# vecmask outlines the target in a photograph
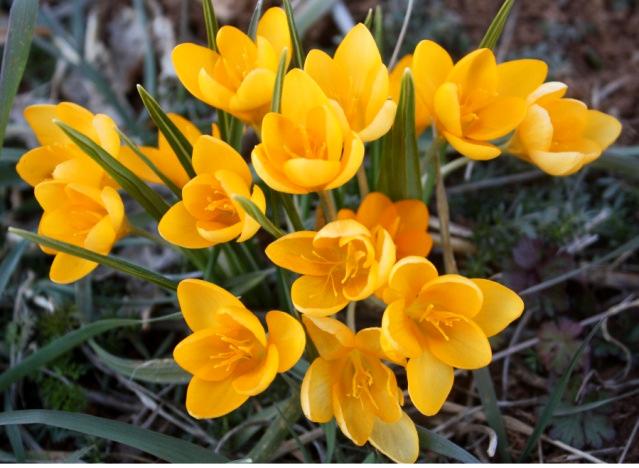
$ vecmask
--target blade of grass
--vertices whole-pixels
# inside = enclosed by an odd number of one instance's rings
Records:
[[[510,462],[511,458],[509,450],[509,445],[505,426],[501,412],[497,403],[497,399],[492,379],[488,367],[485,367],[480,369],[473,371],[474,383],[478,391],[487,422],[497,435],[498,442],[497,449],[502,462]]]
[[[267,277],[275,272],[275,268],[268,268],[268,269],[256,271],[232,277],[222,283],[223,287],[237,296],[241,296],[263,283]]]
[[[177,283],[163,276],[128,261],[112,255],[105,256],[83,248],[21,229],[10,227],[8,231],[32,242],[91,261],[104,265],[117,270],[121,272],[152,283],[172,291],[177,290]]]
[[[302,221],[298,211],[290,194],[279,193],[284,209],[295,231],[302,231],[306,229]]]
[[[271,112],[280,112],[281,106],[281,98],[283,82],[284,76],[286,72],[286,58],[288,53],[288,49],[284,48],[281,53],[275,82],[273,90],[273,94],[271,106]]]
[[[221,463],[227,461],[223,456],[213,453],[213,451],[183,440],[121,422],[85,414],[62,411],[46,410],[23,410],[7,412],[0,414],[0,425],[19,424],[42,424],[74,431],[114,441],[140,450],[172,463]]]
[[[494,49],[501,35],[512,8],[514,4],[514,0],[505,0],[492,21],[487,30],[478,47],[479,48],[487,48]]]
[[[207,43],[209,48],[218,53],[216,42],[216,38],[219,28],[212,0],[202,0],[203,10],[203,14],[205,21],[205,27],[207,35]]]
[[[416,425],[419,436],[420,448],[425,451],[430,451],[463,463],[479,463],[479,460],[464,449],[442,436],[423,427]]]
[[[23,240],[13,247],[9,253],[5,257],[0,264],[0,297],[1,297],[24,252],[28,244],[27,240]]]
[[[307,0],[299,5],[297,19],[296,23],[299,34],[299,37],[303,37],[306,31],[316,22],[330,11],[338,0]]]
[[[252,201],[242,196],[237,195],[232,198],[239,203],[249,216],[250,216],[264,228],[268,232],[276,238],[282,237],[285,233],[272,223],[259,209]]]
[[[38,5],[38,0],[21,0],[12,2],[9,17],[8,30],[3,52],[2,63],[0,71],[0,146],[4,140],[5,132],[13,102],[25,69],[30,49],[34,29],[37,17]]]
[[[248,36],[255,41],[256,40],[258,23],[262,15],[263,0],[257,0],[248,28]]]
[[[294,17],[293,9],[289,0],[283,0],[283,5],[286,13],[289,31],[293,48],[293,63],[296,68],[304,68],[304,52],[300,38],[300,34]],[[323,3],[330,4],[334,3],[327,0],[323,0]]]
[[[548,401],[541,413],[531,435],[528,439],[524,449],[518,460],[520,463],[526,461],[534,448],[535,448],[545,429],[551,421],[568,385],[570,377],[580,359],[582,354],[596,333],[598,332],[601,325],[607,317],[604,317],[595,325],[575,352],[572,357],[567,369],[551,393]]]
[[[151,94],[155,94],[156,90],[156,86],[157,68],[156,64],[155,53],[152,42],[149,35],[148,21],[145,9],[144,0],[134,0],[133,2],[137,17],[144,32],[143,42],[144,54],[144,78],[145,88],[149,90]]]

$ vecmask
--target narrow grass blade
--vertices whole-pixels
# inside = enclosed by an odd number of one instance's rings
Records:
[[[379,50],[382,57],[383,57],[383,47],[384,43],[383,38],[383,15],[381,5],[377,5],[375,8],[375,12],[373,22],[373,34]]]
[[[463,463],[481,463],[476,458],[464,449],[442,436],[418,425],[416,426],[419,436],[420,448],[425,451],[430,451]]]
[[[0,264],[0,297],[1,297],[24,252],[28,244],[29,243],[25,240],[14,246],[11,250],[5,257]]]
[[[110,353],[91,340],[89,344],[98,357],[106,366],[129,379],[151,383],[172,384],[181,384],[188,383],[191,377],[188,373],[181,369],[172,358],[162,359],[154,359],[145,361],[122,358],[114,355]]]
[[[8,440],[15,457],[15,461],[19,463],[25,463],[26,457],[22,436],[18,427],[14,425],[7,425],[5,429],[6,431]],[[12,411],[10,390],[4,393],[4,412]]]
[[[262,15],[263,4],[263,0],[258,0],[256,3],[249,25],[248,30],[248,36],[254,40],[256,40],[258,23]]]
[[[367,14],[363,23],[371,33],[373,30],[373,20],[374,10],[371,8],[369,8]]]
[[[502,462],[510,462],[511,460],[507,435],[502,415],[497,403],[497,398],[491,376],[488,367],[484,367],[473,372],[475,385],[478,391],[487,422],[497,435],[498,441],[497,449]]]
[[[122,422],[80,413],[48,410],[25,410],[7,412],[0,414],[0,425],[19,424],[41,424],[79,432],[85,434],[110,440],[141,450],[168,462],[177,463],[221,463],[227,461],[224,457],[208,449],[180,439],[138,427]]]
[[[21,229],[10,227],[9,232],[35,243],[91,261],[104,265],[117,270],[121,272],[152,283],[169,290],[174,291],[177,289],[177,283],[163,276],[128,261],[112,255],[105,256],[83,248]]]
[[[86,154],[97,163],[131,196],[155,219],[159,220],[169,207],[159,194],[152,189],[137,176],[92,140],[68,125],[60,121],[55,122],[73,142]]]
[[[259,440],[253,447],[248,456],[249,459],[253,462],[261,463],[268,462],[278,446],[283,441],[287,434],[289,425],[294,425],[300,417],[302,413],[299,397],[299,391],[280,404],[278,410],[279,416],[268,428]]]
[[[34,29],[37,17],[38,5],[38,0],[22,0],[13,2],[10,10],[8,30],[3,52],[2,63],[0,71],[0,146],[4,140],[5,132],[13,102],[23,75],[29,54]]]
[[[285,211],[293,227],[297,231],[301,231],[306,229],[303,223],[296,207],[293,200],[292,195],[280,193],[280,197]]]
[[[485,48],[494,49],[501,35],[512,8],[514,4],[514,0],[505,0],[489,26],[479,45],[479,48]]]
[[[287,48],[284,48],[281,53],[275,82],[273,90],[273,94],[271,106],[271,112],[280,112],[281,106],[281,99],[283,82],[284,76],[286,73],[286,59],[288,52]]]
[[[298,10],[297,21],[297,28],[299,32],[299,37],[303,37],[306,31],[322,17],[329,12],[338,0],[307,0],[300,3]]]
[[[144,64],[144,78],[145,88],[149,90],[151,94],[154,94],[156,90],[157,74],[158,76],[154,49],[150,36],[147,14],[145,10],[144,0],[134,0],[133,2],[137,17],[143,31]]]
[[[232,293],[237,296],[241,296],[263,283],[266,278],[275,272],[275,268],[268,268],[268,269],[256,271],[232,277],[222,283],[223,287]]]
[[[545,429],[551,421],[568,385],[570,377],[583,353],[594,336],[598,332],[601,325],[607,317],[605,317],[594,326],[574,354],[571,359],[568,367],[564,374],[558,382],[552,392],[546,405],[540,415],[531,435],[528,439],[524,449],[517,462],[525,462],[532,451],[536,446]]]
[[[179,161],[189,176],[194,178],[195,174],[191,162],[192,146],[188,140],[171,120],[158,103],[139,83],[137,87],[138,92],[147,111],[159,130],[165,137],[178,158]]]
[[[250,216],[256,221],[268,232],[276,238],[282,237],[285,233],[272,223],[259,209],[252,201],[242,196],[236,195],[233,199],[238,202],[246,212]]]
[[[204,16],[208,47],[216,52],[217,52],[216,38],[219,28],[212,0],[202,0],[203,10],[203,16]]]
[[[304,52],[300,38],[300,34],[297,27],[294,17],[293,9],[289,0],[283,0],[283,5],[286,13],[289,31],[291,38],[291,43],[293,47],[293,63],[296,68],[304,68]],[[328,0],[322,0],[326,3],[330,3]]]
[[[336,442],[336,422],[333,420],[328,423],[321,425],[324,430],[326,438],[326,447],[325,458],[321,461],[324,463],[331,463],[333,456],[335,452]]]

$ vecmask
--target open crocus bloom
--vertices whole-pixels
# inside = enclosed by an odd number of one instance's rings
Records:
[[[127,225],[122,201],[116,190],[108,186],[100,188],[52,180],[48,180],[38,184],[35,189],[36,198],[44,210],[38,229],[38,234],[75,245],[105,255],[109,253],[114,243],[126,233]],[[50,279],[54,282],[64,284],[73,282],[87,275],[97,267],[97,263],[77,257],[42,246],[44,252],[55,256],[50,271]]]
[[[413,58],[412,54],[408,54],[399,60],[390,73],[390,90],[391,96],[395,103],[399,103],[401,88],[401,83],[406,69],[412,69]],[[421,94],[422,88],[415,86],[415,117],[416,135],[418,136],[431,124],[431,117],[425,99]]]
[[[299,231],[284,236],[271,243],[264,251],[270,260],[277,265],[303,275],[293,283],[291,291],[292,302],[297,309],[304,313],[315,316],[325,316],[333,314],[345,307],[351,301],[363,300],[368,297],[386,282],[391,268],[395,261],[395,247],[391,237],[385,229],[379,228],[371,232],[366,227],[354,220],[338,220],[328,224],[319,231]]]
[[[242,242],[252,237],[259,230],[259,224],[245,212],[239,203],[233,199],[237,195],[249,198],[263,213],[266,207],[265,198],[261,189],[255,184],[251,193],[252,178],[248,165],[230,145],[215,137],[203,135],[197,141],[194,147],[192,161],[196,176],[182,187],[182,201],[178,202],[167,211],[159,222],[158,229],[161,236],[168,241],[179,246],[192,249],[208,247],[235,239]]]
[[[549,82],[542,85],[528,96],[528,110],[525,118],[517,128],[515,135],[507,147],[508,151],[534,164],[546,173],[555,176],[566,176],[576,172],[599,157],[605,149],[617,139],[621,131],[622,125],[616,118],[596,110],[588,109],[583,102],[573,99],[563,98],[567,88],[565,84],[557,82]]]
[[[526,97],[544,81],[547,73],[547,66],[543,61],[528,59],[510,61],[498,65],[491,49],[478,49],[468,54],[455,64],[447,52],[433,41],[425,40],[418,44],[413,54],[412,65],[416,93],[420,98],[415,105],[423,102],[437,127],[437,131],[460,153],[471,159],[482,160],[495,158],[501,153],[500,148],[489,142],[505,136],[517,127],[526,115]]]
[[[381,137],[391,128],[395,115],[396,105],[389,97],[389,72],[383,63],[376,43],[367,27],[360,23],[353,27],[340,43],[333,58],[321,50],[314,49],[309,52],[305,60],[304,69],[319,85],[329,98],[337,101],[342,108],[351,128],[357,133],[364,142],[372,141]]]
[[[388,457],[399,463],[412,463],[417,459],[419,448],[417,432],[413,422],[401,409],[403,396],[397,385],[394,373],[380,360],[388,358],[380,347],[380,328],[366,328],[355,334],[341,322],[331,318],[313,318],[304,316],[303,320],[308,332],[320,355],[309,366],[301,386],[301,406],[306,417],[313,422],[326,423],[334,418],[343,433],[357,445],[362,446],[368,441]]]
[[[285,46],[288,50],[288,57],[290,61],[291,49],[289,31],[285,13],[281,8],[274,7],[267,10],[259,21],[256,39],[252,39],[235,27],[225,25],[219,29],[216,38],[217,52],[205,47],[190,43],[179,44],[173,51],[172,58],[178,78],[191,94],[210,105],[233,115],[248,124],[259,127],[261,120],[270,107],[280,55]]]
[[[68,182],[75,182],[96,187],[100,187],[106,184],[113,185],[113,183],[100,166],[80,150],[54,121],[59,120],[90,138],[117,159],[120,148],[120,141],[115,124],[111,118],[104,114],[95,115],[79,105],[69,102],[63,102],[56,105],[40,104],[27,107],[24,112],[25,117],[41,145],[25,153],[20,159],[16,167],[17,172],[24,181],[33,186],[47,179],[52,179]]]
[[[353,177],[362,163],[364,154],[364,146],[358,135],[350,128],[341,108],[335,101],[330,101],[315,81],[304,70],[292,69],[284,78],[280,113],[271,112],[264,117],[261,130],[262,143],[256,146],[252,153],[253,166],[259,176],[269,187],[285,193],[302,194],[336,188],[344,184]]]
[[[492,355],[488,338],[498,333],[521,315],[525,304],[516,293],[494,281],[482,279],[470,279],[457,275],[450,274],[439,276],[433,264],[421,257],[406,257],[398,262],[391,271],[387,288],[383,291],[383,299],[388,304],[382,319],[382,348],[405,356],[408,360],[406,367],[409,394],[414,405],[424,415],[433,415],[437,413],[448,396],[453,384],[453,368],[477,369],[490,364]]]
[[[362,201],[356,213],[349,209],[341,209],[338,213],[338,219],[355,219],[372,231],[379,225],[388,231],[396,245],[396,258],[400,259],[410,255],[427,256],[432,246],[432,239],[427,232],[429,214],[426,205],[420,200],[401,200],[394,203],[384,194],[377,192],[371,192]]]
[[[141,146],[140,150],[157,168],[163,174],[180,189],[189,181],[189,177],[172,148],[162,133],[158,131],[158,142],[157,147]],[[154,171],[128,146],[122,146],[119,159],[122,163],[139,177],[148,182],[159,184],[163,183]],[[180,115],[173,113],[166,114],[189,142],[193,146],[202,134],[194,124]],[[220,134],[217,125],[212,124],[212,136],[219,138]]]
[[[209,282],[193,279],[180,281],[177,291],[178,301],[186,323],[193,332],[176,346],[173,355],[177,364],[193,376],[187,389],[186,406],[190,415],[199,419],[223,416],[242,405],[250,396],[254,396],[266,390],[278,372],[285,372],[294,366],[303,353],[306,341],[304,331],[300,323],[288,314],[280,311],[271,311],[265,314],[269,332],[268,337],[258,318],[251,312],[231,293]]]

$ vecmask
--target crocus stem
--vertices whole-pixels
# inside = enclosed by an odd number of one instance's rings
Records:
[[[367,176],[363,163],[359,168],[357,172],[357,179],[361,200],[369,193],[369,188]]]
[[[454,171],[458,169],[466,166],[471,160],[465,157],[460,157],[446,164],[441,167],[441,172],[443,179],[448,175]]]
[[[436,184],[436,201],[440,225],[440,230],[444,261],[445,272],[451,274],[457,273],[457,268],[452,247],[449,223],[450,218],[449,213],[449,207],[441,167],[440,157],[437,154],[434,160],[434,164]]]
[[[327,222],[335,220],[337,216],[337,214],[334,200],[330,191],[319,191],[320,203],[325,217]]]
[[[354,331],[356,331],[356,314],[355,316],[356,306],[357,302],[353,301],[348,304],[346,314],[346,323],[349,328]]]

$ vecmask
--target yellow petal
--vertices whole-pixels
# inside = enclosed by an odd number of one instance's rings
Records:
[[[115,122],[108,116],[104,114],[98,114],[93,117],[92,121],[93,127],[97,135],[97,141],[108,153],[117,158],[120,150],[120,139]]]
[[[530,104],[536,103],[542,105],[546,102],[561,98],[564,96],[567,91],[567,85],[561,82],[548,82],[542,84],[527,97],[527,103]]]
[[[552,143],[553,131],[552,122],[549,114],[544,108],[536,104],[532,104],[528,109],[526,116],[517,129],[517,137],[526,152],[536,151],[548,151]]]
[[[273,166],[266,156],[264,144],[259,144],[252,150],[252,161],[256,174],[271,188],[281,192],[295,194],[304,194],[309,193],[309,189],[292,183],[282,172]]]
[[[80,157],[76,157],[59,163],[55,168],[52,174],[53,178],[59,180],[67,182],[80,182],[85,185],[97,187],[102,185],[104,174],[103,169],[97,165],[94,161],[88,158]]]
[[[354,347],[356,343],[354,334],[346,325],[339,321],[328,317],[317,317],[303,316],[302,319],[310,337],[322,358],[330,361],[342,357]]]
[[[173,357],[177,364],[183,369],[193,375],[208,381],[220,381],[229,378],[233,373],[235,366],[219,365],[219,360],[212,359],[212,355],[217,353],[219,349],[228,350],[227,345],[220,336],[220,329],[207,328],[198,331],[188,336],[184,339],[174,348]]]
[[[428,351],[426,349],[420,356],[409,359],[406,369],[408,384],[408,391],[414,406],[423,414],[429,416],[437,414],[446,400],[452,388],[454,377],[454,372],[451,366],[441,361]]]
[[[236,173],[245,181],[247,185],[251,185],[252,179],[249,167],[240,154],[224,141],[208,135],[202,135],[197,140],[193,148],[193,154],[192,161],[194,169],[197,175],[208,174],[214,175],[219,170],[225,170]]]
[[[497,65],[498,81],[498,94],[502,96],[514,96],[522,98],[526,98],[543,83],[546,78],[548,70],[546,63],[540,60],[530,59],[519,59],[505,62]]]
[[[456,136],[462,137],[461,114],[458,86],[454,83],[450,82],[446,82],[437,89],[434,95],[434,111],[438,119],[443,126],[443,130]]]
[[[55,256],[50,269],[50,278],[54,283],[63,284],[68,284],[77,281],[92,272],[99,264],[61,252]]]
[[[269,105],[272,98],[275,81],[275,72],[262,68],[252,70],[245,76],[235,94],[230,101],[230,106],[231,110],[239,112],[252,110],[261,107]]]
[[[233,386],[234,390],[241,394],[252,396],[259,394],[268,388],[276,376],[279,363],[279,354],[276,346],[271,344],[267,346],[265,357],[257,367],[246,373],[237,377],[233,381]]]
[[[289,180],[294,184],[311,189],[316,189],[320,190],[336,178],[340,171],[340,165],[339,161],[329,161],[317,159],[295,158],[287,161],[283,167],[284,173]],[[309,178],[309,174],[314,175]]]
[[[422,289],[419,295],[420,299],[426,301],[434,306],[435,309],[454,313],[469,318],[476,316],[479,312],[482,306],[483,300],[483,296],[479,287],[469,279],[459,275],[447,274],[438,277],[428,282]]]
[[[372,431],[369,437],[369,442],[377,449],[396,463],[414,463],[417,459],[419,455],[419,439],[415,425],[409,416],[403,411],[402,416],[400,420],[394,423],[386,423],[378,419],[375,420]]]
[[[456,63],[446,80],[456,83],[465,94],[474,89],[479,89],[486,92],[496,91],[497,85],[497,70],[495,56],[491,49],[483,48],[472,51]]]
[[[409,304],[416,298],[423,286],[439,276],[435,266],[428,260],[422,257],[410,256],[398,261],[392,269],[389,278],[389,287],[399,294]]]
[[[460,317],[450,326],[443,326],[446,337],[434,329],[429,330],[427,341],[430,352],[441,361],[453,367],[464,369],[477,369],[485,366],[490,363],[492,356],[490,345],[486,336],[479,326],[470,320]]]
[[[230,379],[223,380],[218,382],[212,381],[206,381],[194,376],[188,385],[186,399],[186,407],[189,414],[196,419],[203,419],[216,418],[227,414],[241,406],[248,399],[248,395],[243,395],[236,392],[233,387]]]
[[[380,192],[370,192],[362,201],[357,211],[357,221],[370,229],[380,224],[380,218],[383,212],[392,205],[392,201],[384,194]]]
[[[352,133],[351,138],[345,138],[344,143],[344,153],[342,157],[340,170],[338,176],[329,183],[324,189],[331,189],[340,187],[350,180],[356,173],[362,164],[364,156],[364,145],[361,139],[356,134]]]
[[[201,236],[198,231],[196,225],[196,220],[186,209],[183,202],[178,202],[169,209],[162,217],[158,225],[158,232],[164,239],[171,243],[187,248],[194,249],[203,248],[211,246],[211,242]]]
[[[377,262],[377,269],[375,283],[372,288],[376,290],[386,284],[392,268],[396,261],[396,247],[389,233],[384,228],[379,228],[375,233],[375,243]]]
[[[207,96],[200,90],[199,79],[200,70],[204,69],[209,76],[213,76],[215,64],[219,58],[218,54],[209,48],[191,43],[183,43],[176,46],[173,50],[171,55],[174,68],[179,79],[182,84],[192,95],[201,100],[207,102]]]
[[[216,322],[216,313],[223,308],[244,308],[243,304],[234,296],[229,292],[214,284],[202,280],[194,279],[187,279],[181,281],[178,286],[177,293],[178,300],[182,313],[187,324],[192,331],[196,331],[214,326]]]
[[[230,306],[222,307],[216,312],[221,316],[223,316],[234,322],[239,326],[249,331],[262,346],[267,347],[267,340],[265,331],[260,321],[257,316],[243,306],[240,307]]]
[[[155,173],[129,146],[123,146],[120,150],[118,161],[137,176],[147,182],[161,184],[162,182],[160,178]],[[139,147],[140,151],[151,160],[150,153],[158,153],[158,149],[146,147]]]
[[[293,69],[287,73],[284,79],[283,84],[281,108],[281,113],[295,122],[304,122],[310,110],[316,107],[322,106],[328,103],[328,99],[319,86],[308,74],[300,69]]]
[[[344,435],[353,441],[356,445],[360,446],[364,445],[369,438],[372,431],[375,417],[371,412],[364,409],[359,399],[354,398],[339,389],[337,385],[333,387],[333,410],[335,417],[337,423]]]
[[[169,118],[192,145],[195,145],[196,141],[202,134],[197,126],[181,115],[174,113],[166,113]],[[158,148],[161,150],[173,151],[171,147],[163,134],[159,131],[158,136]],[[215,129],[216,124],[212,124]]]
[[[68,201],[68,197],[66,189],[67,186],[65,182],[52,180],[47,180],[36,185],[34,189],[34,194],[36,199],[45,212],[57,210],[64,207]],[[68,223],[63,223],[63,225],[68,225]]]
[[[337,67],[343,69],[350,78],[351,87],[350,94],[361,98],[368,85],[369,75],[381,65],[381,57],[374,38],[368,28],[364,24],[359,23],[350,30],[339,45],[334,56],[334,61]]]
[[[419,332],[413,320],[404,311],[405,305],[404,300],[400,299],[388,305],[384,312],[382,320],[382,332],[385,340],[395,351],[403,356],[410,357],[416,357],[422,355],[422,348],[419,337]]]
[[[524,303],[520,296],[510,289],[494,281],[483,279],[471,279],[481,290],[484,298],[482,307],[480,312],[472,319],[484,332],[489,337],[495,335],[507,327],[511,322],[520,317],[524,309]]]
[[[355,346],[356,348],[376,357],[382,359],[386,357],[381,345],[381,328],[375,327],[370,327],[359,330],[355,336]]]
[[[222,84],[217,81],[210,75],[206,69],[201,68],[197,77],[199,90],[198,95],[193,94],[199,99],[219,109],[230,110],[230,101],[233,96],[232,92]]]
[[[532,162],[545,172],[554,176],[562,176],[571,174],[580,168],[583,164],[585,158],[583,153],[575,151],[554,152],[533,150],[529,154],[530,158]]]
[[[344,296],[341,289],[334,289],[332,286],[328,277],[306,276],[302,276],[293,283],[291,290],[291,295],[294,306],[303,313],[318,317],[324,317],[335,313],[343,309],[349,302]]]
[[[16,166],[16,171],[23,180],[30,185],[34,186],[43,181],[52,177],[53,172],[57,165],[69,159],[69,155],[63,151],[59,151],[60,147],[48,146],[39,146],[23,154],[20,158]]]
[[[244,216],[244,222],[241,233],[236,242],[243,242],[254,236],[261,227],[257,221],[247,214]],[[250,199],[258,208],[263,213],[265,213],[266,207],[266,200],[263,192],[259,186],[255,185]]]
[[[235,27],[226,25],[221,27],[218,31],[216,38],[216,42],[220,55],[231,64],[235,71],[239,74],[242,72],[248,72],[252,66],[255,60],[257,52],[256,45],[246,34]]]
[[[307,370],[301,385],[300,396],[300,401],[303,412],[307,419],[317,423],[328,423],[333,417],[332,401],[333,371],[334,363],[317,357],[311,364]]]
[[[428,210],[425,204],[420,200],[416,200],[401,200],[395,203],[394,205],[401,220],[402,228],[406,227],[410,229],[426,230],[428,226],[429,216]]]
[[[323,275],[328,273],[330,266],[320,257],[314,251],[313,242],[316,232],[312,231],[300,231],[288,234],[274,241],[265,248],[265,253],[272,262],[281,267],[295,272],[300,274],[313,275]]]
[[[290,61],[292,50],[290,35],[286,15],[283,9],[278,7],[271,7],[263,14],[258,23],[257,31],[257,35],[263,37],[270,42],[278,58],[285,46],[288,49],[287,58],[287,63]]]
[[[108,254],[112,247],[116,239],[116,233],[109,217],[104,217],[89,230],[84,241],[84,248],[95,252],[104,255]]]
[[[346,219],[348,220],[339,220],[330,222],[317,232],[314,242],[316,246],[322,243],[323,240],[328,239],[338,239],[344,237],[356,237],[371,238],[371,233],[367,228],[356,220]]]
[[[614,143],[621,133],[622,127],[621,123],[614,117],[596,110],[589,110],[587,115],[588,121],[584,132],[584,136],[594,141],[604,150]]]
[[[431,236],[423,230],[418,230],[413,229],[400,232],[395,238],[395,242],[397,250],[396,252],[397,260],[409,256],[415,256],[426,257],[431,251],[433,241]]]
[[[125,216],[124,205],[118,192],[114,189],[110,187],[103,187],[101,194],[101,199],[110,218],[110,223],[117,231],[123,223]]]
[[[301,324],[293,317],[289,314],[279,311],[269,311],[266,315],[266,320],[268,328],[268,342],[272,344],[277,348],[279,355],[279,361],[278,372],[285,372],[292,368],[301,357],[304,351],[306,343],[306,339],[304,330]]]
[[[412,64],[412,71],[414,78],[416,92],[422,97],[426,106],[432,111],[433,98],[436,90],[446,79],[453,67],[453,63],[449,54],[440,46],[434,42],[429,40],[422,40],[416,47],[413,55]]]
[[[59,143],[66,143],[70,141],[61,128],[54,124],[53,120],[58,118],[56,110],[57,106],[49,104],[37,104],[26,107],[24,111],[24,116],[28,124],[33,131],[39,143],[44,146]]]
[[[242,233],[243,223],[239,222],[232,224],[228,226],[212,221],[198,220],[196,223],[196,228],[199,235],[210,243],[210,245],[216,245],[235,240]]]
[[[339,101],[342,95],[344,90],[348,85],[348,77],[345,70],[338,67],[330,56],[322,50],[316,49],[312,49],[308,53],[305,59],[304,66],[304,71],[308,73],[317,83],[326,94],[328,96]]]
[[[465,130],[465,136],[471,139],[485,141],[496,139],[505,136],[519,125],[526,115],[526,104],[524,99],[517,97],[498,97],[485,107],[477,111],[477,120]]]
[[[492,144],[472,140],[464,138],[460,138],[448,132],[444,131],[443,134],[447,141],[461,154],[471,159],[478,160],[487,160],[495,158],[501,154],[501,150],[496,146]]]

